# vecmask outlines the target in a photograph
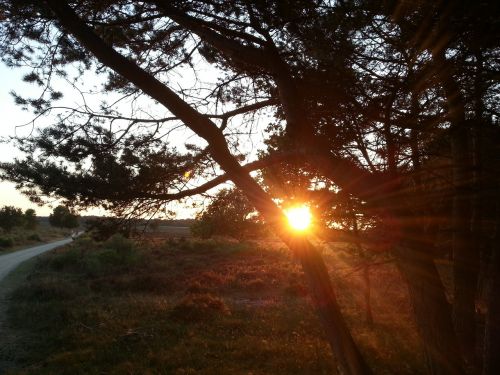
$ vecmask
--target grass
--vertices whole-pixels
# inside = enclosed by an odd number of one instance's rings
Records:
[[[275,244],[255,244],[214,241],[176,240],[139,245],[117,236],[103,243],[97,243],[82,237],[70,245],[39,258],[25,283],[12,293],[8,313],[10,325],[23,336],[21,355],[18,359],[19,369],[8,374],[296,374],[336,374],[336,364],[309,301],[303,273],[286,250]],[[333,280],[339,291],[339,299],[357,340],[377,374],[414,374],[422,371],[420,350],[403,290],[390,264],[373,273],[374,287],[391,285],[374,305],[375,324],[367,327],[359,308],[359,281],[355,274]],[[349,268],[349,250],[325,250],[328,263],[338,274]]]
[[[68,237],[72,231],[68,229],[52,227],[48,225],[40,225],[35,229],[31,230],[22,228],[14,228],[11,232],[5,233],[6,232],[0,234],[0,255],[3,254],[43,243],[51,242],[60,239]]]

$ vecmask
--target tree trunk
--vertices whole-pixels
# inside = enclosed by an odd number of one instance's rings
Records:
[[[365,313],[366,323],[371,326],[374,322],[373,317],[371,303],[371,290],[370,271],[370,267],[368,263],[366,263],[363,268],[363,276],[365,291],[364,295],[365,303]]]
[[[498,157],[500,150],[498,140],[500,132],[489,123],[484,129],[484,144],[485,160],[492,160],[491,165],[484,165],[482,182],[484,183],[482,194],[485,203],[483,207],[483,235],[487,240],[488,246],[484,246],[482,255],[481,278],[485,287],[484,299],[485,311],[483,346],[483,368],[482,375],[493,375],[500,374],[500,257],[500,235],[500,164]]]
[[[453,187],[452,214],[452,227],[453,271],[454,287],[453,310],[453,319],[456,333],[460,343],[462,352],[467,367],[472,374],[476,365],[475,356],[476,349],[475,304],[479,267],[479,251],[472,240],[472,205],[473,201],[472,178],[469,148],[469,129],[463,124],[453,125],[452,132]]]
[[[314,305],[323,325],[327,337],[340,364],[340,371],[344,374],[371,374],[371,371],[354,342],[354,341],[340,311],[327,269],[321,256],[311,243],[302,237],[296,237],[286,241],[300,261],[308,282],[312,295]]]
[[[363,264],[362,277],[363,275],[364,289],[365,313],[366,323],[369,325],[373,325],[373,317],[371,305],[371,292],[370,271],[369,258],[366,251],[363,247],[360,240],[359,231],[358,220],[354,211],[352,207],[351,197],[348,196],[347,199],[349,212],[351,216],[352,222],[352,227],[354,238],[354,242],[357,250],[359,254],[362,259]]]
[[[494,246],[493,253],[491,257],[490,267],[486,290],[486,309],[484,337],[483,356],[483,368],[482,375],[495,375],[500,374],[500,286],[500,247],[497,241]]]
[[[472,166],[469,142],[470,130],[466,120],[465,111],[465,102],[459,86],[454,78],[452,68],[445,56],[445,49],[433,52],[434,62],[436,66],[436,70],[444,89],[448,108],[447,109],[451,124],[450,128],[452,161],[452,229],[453,273],[454,287],[453,310],[453,322],[463,358],[467,367],[472,373],[475,365],[476,338],[475,301],[479,269],[479,253],[473,245],[471,227],[471,207],[473,199],[472,184]]]
[[[462,361],[451,319],[451,309],[446,297],[444,287],[433,260],[433,252],[429,243],[422,239],[424,232],[416,230],[405,234],[405,240],[401,247],[397,249],[396,254],[399,267],[407,282],[410,297],[418,330],[424,344],[428,373],[434,375],[463,375]]]

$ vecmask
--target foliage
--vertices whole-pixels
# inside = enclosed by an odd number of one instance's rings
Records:
[[[40,235],[37,233],[32,233],[34,234],[30,234],[27,238],[29,240],[35,241],[39,242],[42,241]]]
[[[88,232],[94,240],[98,241],[102,241],[106,240],[115,234],[120,234],[125,237],[130,237],[131,227],[134,223],[130,221],[121,220],[120,218],[104,217],[97,217],[95,218],[91,218],[86,220],[85,224],[86,232]]]
[[[202,320],[210,320],[217,316],[230,314],[230,310],[221,298],[207,293],[202,294],[188,294],[174,307],[171,313],[172,318],[184,321],[190,323],[196,322]]]
[[[78,215],[72,212],[67,206],[58,205],[49,216],[49,221],[51,225],[56,227],[63,228],[76,228],[79,224],[78,219]]]
[[[206,239],[215,235],[230,236],[239,239],[250,236],[255,236],[262,233],[261,225],[257,220],[254,209],[247,199],[242,193],[235,189],[228,190],[224,189],[219,192],[206,208],[206,209],[197,216],[197,220],[191,227],[192,235]]]
[[[23,217],[24,223],[24,227],[29,230],[33,230],[37,227],[38,223],[35,210],[33,209],[26,209],[26,210]]]
[[[9,232],[15,227],[23,225],[23,214],[21,209],[11,206],[5,206],[0,209],[0,226],[4,231]]]
[[[138,264],[140,260],[140,254],[132,241],[124,237],[119,234],[115,234],[107,240],[103,242],[96,242],[86,236],[79,237],[68,250],[50,259],[50,266],[53,270],[71,272],[89,277],[94,277],[104,275],[111,270],[122,270],[131,268]]]
[[[12,239],[13,238],[5,237],[0,237],[0,248],[5,248],[12,247],[14,243]]]

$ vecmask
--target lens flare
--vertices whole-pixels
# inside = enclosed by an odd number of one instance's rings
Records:
[[[312,215],[308,206],[303,205],[301,206],[296,206],[285,210],[285,213],[288,219],[289,224],[294,230],[302,232],[309,228],[312,219]]]

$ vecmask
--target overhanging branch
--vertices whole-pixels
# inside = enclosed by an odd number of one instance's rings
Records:
[[[230,176],[226,173],[215,178],[195,188],[182,191],[176,193],[154,194],[144,194],[139,198],[144,198],[164,200],[176,200],[195,195],[201,194],[220,184],[230,180]],[[292,153],[282,153],[271,155],[265,158],[251,162],[242,167],[248,172],[254,171],[268,167],[272,165],[280,163],[287,160],[295,154]]]

